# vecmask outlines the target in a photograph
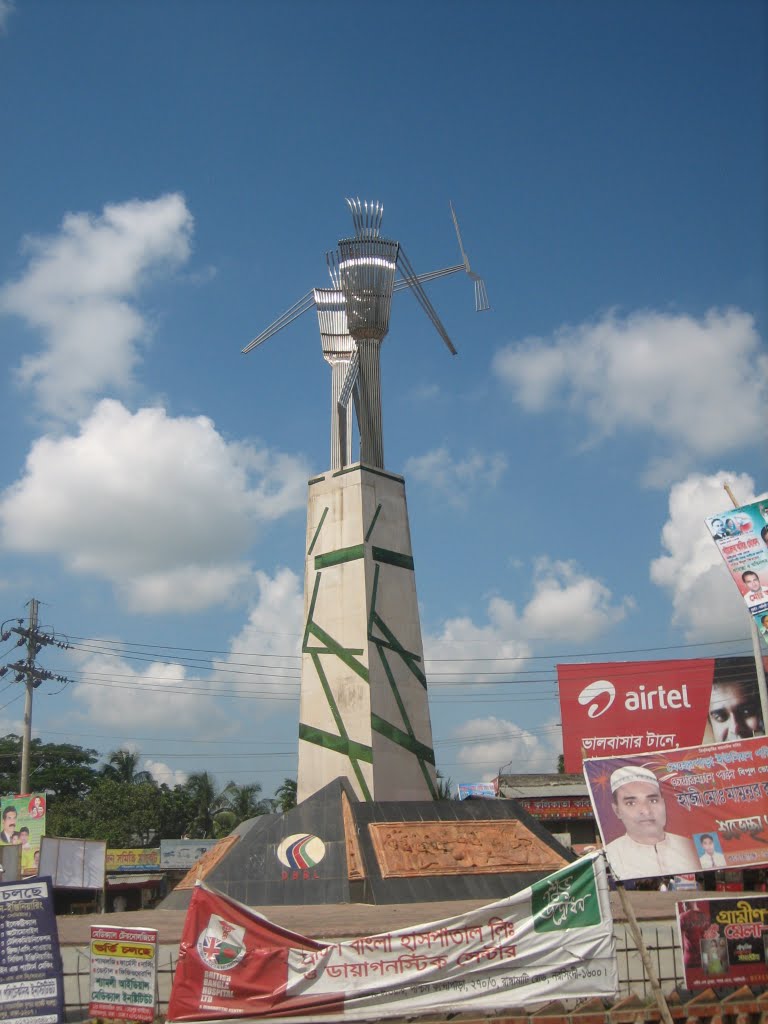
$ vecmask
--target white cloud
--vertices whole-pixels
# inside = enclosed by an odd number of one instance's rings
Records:
[[[706,517],[726,511],[731,505],[723,486],[727,482],[740,502],[746,505],[757,499],[754,480],[747,474],[723,471],[712,475],[693,474],[670,488],[669,515],[661,533],[661,543],[665,552],[651,563],[650,575],[653,582],[669,591],[674,609],[674,622],[685,628],[688,641],[730,639],[747,635],[749,628],[748,616],[744,604],[724,562],[704,523]]]
[[[529,656],[533,642],[544,637],[556,636],[558,641],[579,642],[592,640],[622,620],[635,606],[630,596],[616,600],[609,589],[598,580],[583,573],[573,562],[555,561],[540,556],[534,563],[533,596],[519,613],[514,603],[498,596],[491,597],[486,606],[487,624],[478,626],[470,618],[457,618],[446,621],[440,634],[424,636],[428,675],[436,680],[452,658],[461,659],[463,672],[467,678],[481,678],[484,658],[504,659],[503,668],[515,671],[515,660]]]
[[[663,444],[680,446],[670,465],[663,461],[652,464],[652,478],[657,484],[662,473],[668,474],[692,456],[714,456],[755,443],[763,434],[765,410],[768,400],[768,357],[763,353],[752,316],[740,310],[712,310],[699,320],[690,316],[641,311],[622,318],[612,312],[595,322],[560,328],[551,339],[530,338],[497,352],[492,368],[525,410],[536,413],[559,407],[571,408],[586,418],[597,438],[612,436],[622,430],[634,430],[656,435]]]
[[[282,568],[272,577],[260,570],[253,574],[258,587],[258,598],[243,628],[230,642],[231,655],[214,666],[217,678],[227,681],[228,686],[241,686],[252,694],[263,697],[270,702],[264,705],[264,711],[276,713],[294,706],[297,712],[300,686],[300,640],[303,616],[303,588],[300,578],[288,568]],[[250,680],[245,673],[252,673]]]
[[[554,722],[548,722],[534,732],[522,728],[513,722],[492,716],[470,719],[453,732],[452,739],[461,743],[457,759],[463,770],[462,781],[489,781],[497,775],[500,768],[506,767],[507,773],[553,772],[557,770],[557,758],[562,751],[561,732]]]
[[[103,654],[81,653],[77,658],[79,680],[72,690],[73,699],[80,704],[89,725],[111,728],[123,734],[145,730],[153,723],[162,723],[164,729],[190,735],[203,733],[208,737],[231,733],[231,721],[217,705],[208,681],[188,675],[184,666],[157,661],[150,663],[137,670],[128,662],[119,657]]]
[[[25,356],[17,370],[20,383],[33,390],[40,408],[55,419],[71,420],[83,414],[93,398],[111,390],[122,391],[130,386],[141,343],[147,339],[150,327],[132,301],[152,276],[178,266],[188,259],[193,221],[182,196],[173,193],[154,200],[107,205],[99,217],[83,213],[65,215],[59,234],[25,240],[30,262],[21,277],[0,289],[0,311],[17,315],[42,334],[43,348],[38,354]]]
[[[446,448],[441,447],[423,455],[409,458],[405,466],[405,474],[409,478],[426,484],[447,497],[450,504],[461,507],[466,504],[469,492],[480,487],[495,487],[507,469],[507,459],[501,452],[486,454],[472,452],[463,459],[454,459]]]
[[[0,538],[7,549],[56,556],[72,571],[97,576],[112,583],[128,608],[141,611],[195,610],[229,599],[249,574],[243,556],[264,524],[304,506],[308,468],[301,459],[240,443],[227,442],[207,417],[169,417],[161,408],[144,408],[133,414],[116,400],[102,400],[73,436],[38,438],[29,453],[23,476],[0,497]]]
[[[15,9],[15,4],[10,0],[0,0],[0,34],[4,34],[7,30],[7,24],[8,20]]]
[[[165,784],[170,788],[186,783],[189,774],[181,770],[176,770],[171,768],[162,762],[145,759],[142,765],[142,770],[148,771],[159,785]]]

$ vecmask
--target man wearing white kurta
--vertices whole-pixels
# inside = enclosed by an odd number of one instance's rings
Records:
[[[645,767],[625,766],[614,771],[610,780],[613,810],[626,829],[626,834],[607,844],[605,848],[609,863],[616,877],[620,879],[628,879],[690,873],[702,870],[695,847],[690,838],[665,832],[666,808],[655,774]]]

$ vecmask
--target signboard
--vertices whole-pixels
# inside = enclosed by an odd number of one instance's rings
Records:
[[[744,601],[748,611],[753,617],[764,643],[768,646],[768,499],[763,499],[754,503],[730,510],[720,515],[707,518],[706,523],[710,533],[718,548]]]
[[[485,782],[481,783],[458,783],[458,799],[461,800],[471,797],[480,798],[491,798],[495,799],[497,796],[496,783],[492,782]]]
[[[676,906],[680,943],[682,949],[686,988],[694,992],[711,987],[732,986],[762,986],[768,984],[768,896],[747,895],[735,899],[719,898],[679,901]]]
[[[754,660],[750,657],[557,665],[562,720],[569,725],[563,732],[565,771],[580,772],[583,759],[611,755],[631,755],[644,751],[669,751],[681,747],[735,740],[765,733]]]
[[[20,845],[21,851],[21,872],[23,876],[32,876],[38,873],[40,842],[45,833],[46,811],[46,799],[44,794],[26,794],[0,797],[0,844]]]
[[[279,928],[247,907],[199,883],[194,890],[183,929],[179,958],[168,1007],[168,1022],[231,1018],[258,1020],[290,1017],[295,1022],[315,1022],[327,1014],[332,1021],[365,1021],[453,1013],[497,1013],[532,1002],[563,998],[610,997],[617,992],[617,967],[604,858],[593,853],[510,897],[460,916],[425,925],[342,942],[322,943]]]
[[[534,817],[542,820],[565,819],[591,819],[593,814],[591,802],[589,797],[563,796],[532,797],[516,797],[515,801],[519,804]]]
[[[92,926],[90,945],[90,989],[89,1016],[130,1021],[150,1022],[154,1020],[156,996],[157,932],[153,929]]]
[[[143,849],[129,848],[121,849],[106,849],[106,872],[110,873],[125,872],[132,872],[153,870],[161,871],[161,852],[159,848],[151,849]]]
[[[216,845],[217,839],[200,839],[180,840],[161,840],[160,849],[160,866],[162,870],[188,870],[203,856]]]
[[[50,878],[42,878],[0,885],[0,1011],[0,1022],[39,1024],[56,1024],[64,1020],[63,975]]]
[[[54,887],[81,889],[105,889],[105,868],[106,842],[75,839],[62,839],[43,836],[40,857],[41,873],[52,876]]]
[[[760,737],[724,744],[685,748],[663,753],[648,753],[629,758],[602,758],[584,761],[584,771],[608,861],[617,879],[666,876],[726,868],[742,868],[768,864],[768,741]]]

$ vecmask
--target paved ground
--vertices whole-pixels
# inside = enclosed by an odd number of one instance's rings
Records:
[[[314,938],[336,938],[375,934],[452,917],[484,905],[485,901],[459,901],[402,905],[343,904],[324,906],[274,906],[254,909],[279,926]],[[186,911],[178,910],[147,910],[116,914],[66,915],[57,918],[61,945],[79,945],[90,941],[90,926],[101,924],[156,928],[160,944],[179,943]],[[688,898],[693,894],[668,892],[632,892],[627,894],[639,921],[673,922],[675,917],[675,902],[677,898]],[[626,918],[617,893],[611,893],[611,901],[614,920],[621,921]]]

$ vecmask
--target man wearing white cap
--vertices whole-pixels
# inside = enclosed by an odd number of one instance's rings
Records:
[[[701,870],[695,847],[690,838],[665,832],[666,808],[655,773],[645,767],[625,766],[613,772],[610,779],[613,810],[626,829],[626,834],[607,844],[605,848],[609,863],[617,878],[626,879],[690,873]]]

